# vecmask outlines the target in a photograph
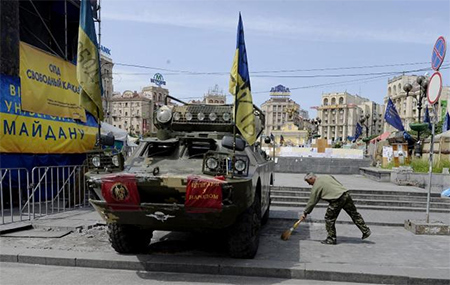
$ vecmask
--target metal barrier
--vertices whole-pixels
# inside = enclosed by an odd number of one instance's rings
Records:
[[[86,165],[75,165],[73,166],[52,166],[36,167],[31,170],[31,177],[27,169],[19,168],[0,169],[1,177],[0,185],[1,195],[1,204],[2,224],[21,221],[25,219],[30,220],[47,215],[73,209],[89,206],[84,175],[87,170]],[[4,188],[8,189],[5,194],[9,194],[9,205],[10,219],[5,216],[4,208],[8,201],[4,201]],[[13,193],[17,193],[14,197]]]
[[[0,204],[2,224],[22,221],[25,219],[30,219],[30,207],[21,207],[24,195],[24,194],[28,188],[30,179],[28,170],[24,168],[0,168]],[[28,210],[26,214],[23,212],[24,208]],[[17,203],[17,207],[13,206]]]

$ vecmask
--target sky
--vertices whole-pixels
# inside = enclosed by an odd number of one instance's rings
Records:
[[[431,57],[434,44],[440,35],[450,40],[450,0],[431,1],[427,0],[395,1],[366,0],[352,1],[332,0],[287,1],[263,0],[258,1],[198,0],[173,1],[169,0],[102,0],[101,5],[101,44],[111,49],[111,57],[114,63],[113,76],[114,91],[122,93],[126,90],[141,91],[143,87],[153,85],[150,80],[156,72],[164,76],[170,95],[186,100],[199,99],[217,84],[227,97],[227,102],[232,104],[232,97],[228,91],[229,77],[236,46],[236,36],[239,13],[242,15],[253,99],[254,103],[259,106],[270,98],[269,92],[272,87],[281,84],[291,89],[291,98],[310,113],[311,118],[317,114],[311,107],[320,105],[322,93],[346,91],[354,95],[359,95],[381,104],[387,92],[388,79],[403,74],[432,75]],[[450,85],[449,61],[448,56],[441,70],[444,85]]]

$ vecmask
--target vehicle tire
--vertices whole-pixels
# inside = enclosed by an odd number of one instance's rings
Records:
[[[151,239],[153,235],[153,231],[144,229],[131,225],[123,225],[115,223],[108,223],[108,230],[109,240],[113,248],[119,253],[140,253],[144,251],[149,246]]]
[[[261,204],[259,195],[257,194],[253,203],[246,211],[239,216],[236,222],[228,231],[227,243],[229,255],[234,258],[251,259],[256,255],[258,249],[259,243],[261,224]]]
[[[269,195],[269,203],[268,207],[261,220],[261,224],[264,225],[268,222],[270,214],[270,209],[271,203],[270,192]]]

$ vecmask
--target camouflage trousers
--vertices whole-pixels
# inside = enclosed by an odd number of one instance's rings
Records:
[[[355,224],[361,231],[363,234],[368,232],[369,230],[362,216],[358,213],[353,201],[349,193],[345,192],[341,197],[335,200],[330,201],[326,212],[325,217],[326,228],[328,235],[327,239],[331,240],[336,241],[336,233],[335,222],[338,217],[341,210],[344,209],[351,218]]]

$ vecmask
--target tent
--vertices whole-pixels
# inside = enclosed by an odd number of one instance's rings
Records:
[[[104,122],[101,122],[101,134],[103,135],[107,135],[111,133],[114,135],[115,142],[113,148],[119,151],[121,151],[125,146],[125,150],[126,150],[128,145],[129,145],[128,140],[128,135],[127,131],[123,130],[112,125]]]
[[[374,143],[375,143],[375,142],[384,140],[389,137],[390,133],[391,132],[386,131],[388,132],[385,132],[374,138],[369,142]]]

